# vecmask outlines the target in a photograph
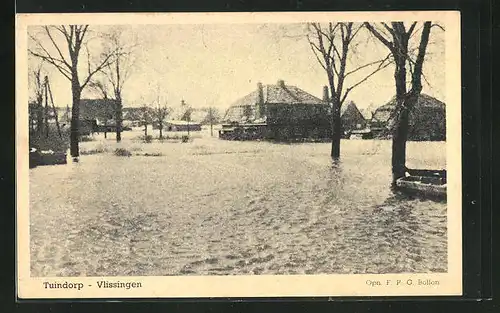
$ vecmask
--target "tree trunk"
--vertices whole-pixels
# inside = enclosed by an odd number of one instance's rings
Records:
[[[59,122],[57,109],[56,109],[51,90],[50,85],[47,79],[47,91],[49,92],[51,104],[52,104],[52,109],[53,109],[56,126],[58,133],[59,137],[62,138],[62,134]]]
[[[340,153],[341,131],[341,126],[340,103],[338,99],[333,100],[332,124],[333,122],[332,133],[332,141],[331,156],[334,160],[338,160],[340,157]]]
[[[75,158],[79,156],[79,106],[80,102],[81,90],[78,82],[72,81],[72,113],[71,122],[70,145],[70,152],[72,157]]]
[[[162,129],[163,131],[163,126],[161,122],[159,124],[159,139],[162,139],[163,138]]]
[[[107,118],[104,123],[104,138],[107,139],[107,125],[108,127],[107,122]]]
[[[37,126],[36,124],[37,129],[36,130],[40,138],[41,136],[44,128],[44,124],[43,103],[43,99],[42,95],[41,95],[37,97],[36,111],[37,119]]]
[[[117,96],[116,117],[116,141],[119,142],[121,141],[122,121],[122,101],[120,95],[118,98]]]
[[[399,113],[399,117],[396,121],[394,127],[394,131],[392,141],[392,164],[393,184],[398,179],[405,176],[406,168],[406,144],[408,133],[409,121],[407,108],[401,108]]]
[[[394,125],[392,139],[392,160],[391,164],[392,166],[393,184],[400,178],[405,176],[406,166],[406,144],[409,124],[406,89],[406,70],[405,65],[406,61],[405,56],[407,55],[406,51],[400,51],[400,56],[395,58],[396,67],[394,76],[396,85],[396,115],[394,118],[395,123]]]
[[[330,87],[330,91],[331,95],[329,100],[331,101],[332,112],[331,121],[331,137],[332,141],[331,152],[331,156],[333,160],[340,160],[340,140],[341,136],[340,117],[340,101],[339,97],[337,97],[333,91],[335,90],[334,79],[333,74],[328,74],[328,78]]]
[[[147,122],[144,122],[144,135],[146,138],[148,134],[147,129]]]
[[[44,87],[45,104],[44,109],[44,117],[45,131],[45,135],[48,139],[49,134],[49,130],[48,115],[49,115],[48,102],[47,85],[45,82]]]

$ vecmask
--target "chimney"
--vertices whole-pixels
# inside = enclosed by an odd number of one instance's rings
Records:
[[[285,84],[284,80],[278,80],[277,85],[282,88],[285,88]]]
[[[259,82],[257,85],[258,91],[257,107],[256,114],[256,119],[259,119],[263,117],[264,115],[264,96],[263,87],[262,83]]]
[[[323,100],[327,102],[329,102],[329,91],[328,86],[324,86],[323,89]]]

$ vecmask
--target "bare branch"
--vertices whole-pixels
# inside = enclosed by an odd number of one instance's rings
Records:
[[[371,77],[381,70],[385,69],[385,68],[391,64],[392,64],[392,62],[388,62],[384,64],[382,63],[372,72],[368,75],[356,83],[351,86],[352,87],[347,88],[342,98],[341,103],[343,103],[347,96],[350,92],[351,91],[358,86],[369,79]]]
[[[410,38],[411,36],[411,35],[417,23],[418,22],[413,22],[411,26],[410,27],[410,28],[407,33]]]
[[[393,51],[394,49],[394,44],[390,41],[383,37],[370,23],[366,22],[364,24],[367,29],[381,42],[387,47],[388,47],[390,51]]]
[[[47,34],[53,45],[57,51],[61,59],[65,65],[69,68],[71,68],[71,67],[64,57],[60,49],[56,43],[55,42],[52,35],[49,30],[49,28],[48,26],[44,26],[44,28]]]
[[[102,71],[104,67],[105,67],[109,64],[113,63],[114,61],[112,58],[114,54],[113,53],[109,53],[104,59],[94,70],[90,70],[90,68],[89,67],[89,72],[87,78],[83,81],[85,82],[81,85],[81,89],[83,89],[85,87],[92,77],[92,76],[98,72]]]
[[[46,61],[56,67],[60,73],[64,75],[67,79],[71,81],[71,72],[63,66],[64,62],[58,59],[54,58],[49,55],[43,55],[38,53],[31,50],[28,50],[30,54],[43,60]]]
[[[431,28],[433,27],[437,27],[443,31],[445,31],[445,28],[439,24],[437,23],[434,24],[433,25],[432,23]]]
[[[362,23],[354,32],[350,38],[349,40],[349,44],[351,43],[354,38],[355,38],[358,33],[363,27]]]
[[[313,27],[314,27],[317,33],[318,37],[318,39],[323,37],[327,39],[331,45],[330,48],[334,48],[333,49],[339,59],[341,58],[339,51],[338,51],[334,42],[335,36],[334,34],[337,28],[339,27],[340,23],[337,23],[333,26],[330,22],[329,27],[330,35],[326,33],[322,30],[320,26],[313,23]],[[327,54],[330,55],[330,53]]]
[[[424,59],[429,38],[430,31],[431,27],[431,23],[432,22],[428,21],[424,23],[424,27],[422,33],[418,53],[417,58],[415,62],[414,73],[412,76],[412,89],[415,89],[414,92],[420,93],[421,88],[421,84],[420,77],[422,73]]]
[[[317,53],[318,50],[319,52],[319,48],[311,41],[309,36],[307,36],[308,41],[315,56],[319,64],[326,70],[326,64],[325,66],[319,57]]]
[[[357,68],[346,73],[345,74],[344,76],[347,77],[347,76],[352,74],[356,72],[372,65],[378,64],[379,63],[383,63],[389,59],[392,54],[390,53],[384,58],[379,60],[364,64],[365,65],[360,66]]]
[[[396,36],[395,35],[394,29],[390,28],[386,23],[382,22],[381,23],[385,28],[385,29],[389,31],[389,32],[392,36]]]

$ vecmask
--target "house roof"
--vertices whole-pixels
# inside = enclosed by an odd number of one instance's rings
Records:
[[[354,110],[355,111],[359,111],[359,110],[356,105],[353,101],[349,101],[345,103],[341,106],[341,116],[343,115],[348,111]]]
[[[426,94],[420,94],[417,102],[416,107],[421,108],[429,107],[440,108],[444,109],[445,107],[445,103],[437,99]],[[381,109],[388,110],[394,109],[394,108],[396,104],[396,97],[394,96],[387,104],[380,106],[377,110]]]
[[[290,85],[286,85],[283,83],[279,83],[274,85],[263,85],[262,87],[265,104],[277,104],[281,103],[296,104],[326,104],[326,102],[314,96],[295,86]],[[234,102],[230,107],[241,106],[254,105],[258,103],[259,91],[256,90],[252,92]]]
[[[420,94],[417,102],[414,108],[416,112],[420,112],[424,111],[429,108],[445,110],[445,103],[437,99],[426,94]],[[383,120],[388,118],[385,115],[390,113],[382,113],[385,112],[391,112],[395,109],[396,103],[396,97],[393,97],[388,103],[377,108],[374,112],[373,119],[378,120]]]
[[[262,85],[262,92],[264,104],[302,104],[311,105],[322,104],[327,105],[328,103],[295,86],[285,84],[281,79],[276,85]],[[255,118],[255,107],[259,102],[259,89],[254,91],[239,99],[232,104],[226,112],[224,120],[239,121],[245,116],[249,114]]]

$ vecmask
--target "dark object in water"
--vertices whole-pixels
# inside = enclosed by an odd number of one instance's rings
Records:
[[[67,156],[66,152],[57,152],[50,150],[46,151],[40,151],[39,154],[39,160],[37,165],[52,165],[63,164],[67,164]]]
[[[425,197],[440,198],[446,198],[447,190],[446,170],[430,170],[410,169],[406,169],[407,176],[400,178],[396,181],[396,187],[402,191],[410,193],[414,193]]]
[[[30,148],[29,155],[29,168],[33,168],[39,165],[41,156],[40,155],[39,151],[35,148]]]

